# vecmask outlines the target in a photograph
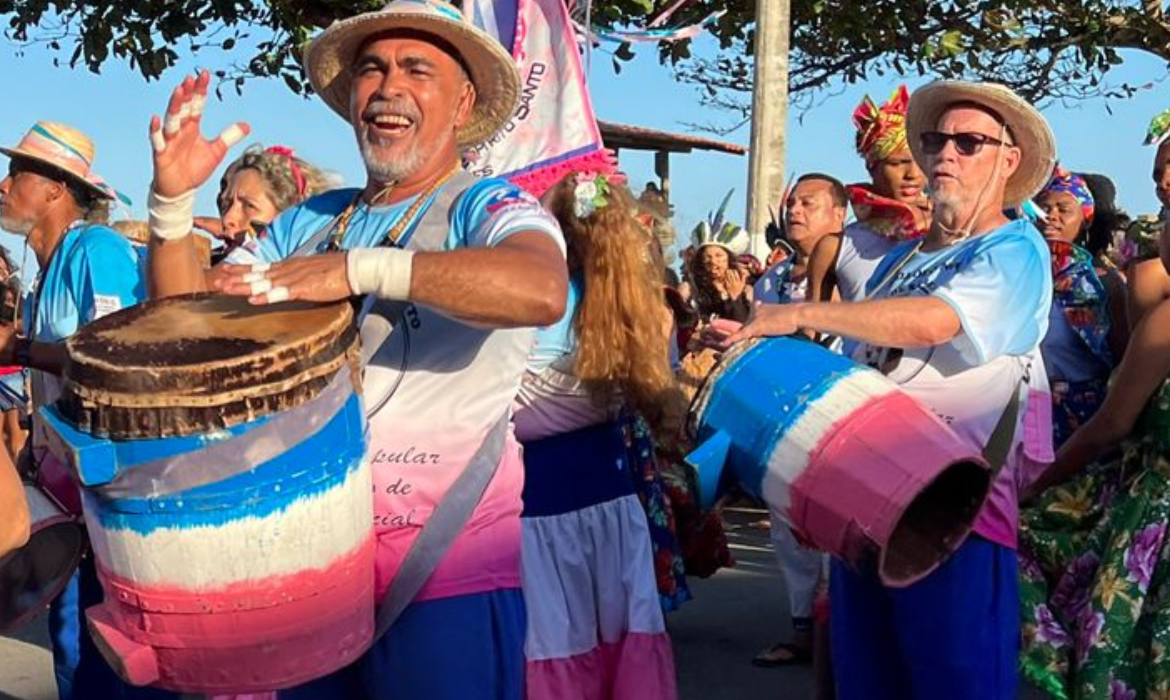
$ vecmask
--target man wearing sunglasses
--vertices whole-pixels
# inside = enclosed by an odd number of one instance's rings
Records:
[[[1015,554],[1018,514],[1014,472],[1026,449],[1032,459],[1050,458],[1051,444],[1024,445],[1018,417],[1025,414],[1026,384],[1044,380],[1038,346],[1046,331],[1052,279],[1043,237],[1025,220],[1010,221],[1003,212],[1031,198],[1046,182],[1054,165],[1055,141],[1041,114],[1005,86],[941,80],[915,91],[907,111],[907,137],[915,160],[926,175],[934,210],[926,237],[898,245],[881,262],[867,284],[868,302],[762,306],[740,331],[722,339],[724,345],[759,335],[788,335],[802,328],[853,339],[853,358],[878,368],[950,426],[974,450],[981,450],[1000,471],[971,536],[949,560],[922,581],[901,589],[884,588],[873,571],[854,571],[834,561],[831,577],[833,656],[839,696],[842,700],[1005,700],[1016,697],[1019,620]]]

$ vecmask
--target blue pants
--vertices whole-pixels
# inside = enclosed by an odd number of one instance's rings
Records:
[[[974,535],[945,564],[925,579],[904,589],[885,588],[871,571],[860,573],[835,560],[831,574],[831,639],[835,677],[839,700],[1013,700],[1018,693],[1019,612],[1016,552]]]
[[[520,589],[505,589],[490,592],[426,601],[410,605],[382,638],[357,662],[325,678],[279,693],[280,700],[521,700],[524,696],[525,662],[523,650],[526,622],[524,603]]]
[[[178,700],[179,695],[162,690],[130,686],[119,679],[98,651],[89,634],[84,619],[84,610],[100,603],[103,596],[92,554],[85,557],[64,591],[50,606],[49,624],[53,650],[54,666],[60,700]]]

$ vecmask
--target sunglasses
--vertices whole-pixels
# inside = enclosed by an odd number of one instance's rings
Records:
[[[1012,144],[980,133],[972,132],[963,132],[951,134],[936,131],[921,133],[920,140],[922,150],[929,155],[936,155],[941,152],[947,143],[953,140],[957,152],[963,156],[973,156],[979,153],[986,144],[997,147]]]

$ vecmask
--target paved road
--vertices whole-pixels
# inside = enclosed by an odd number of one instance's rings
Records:
[[[784,590],[768,543],[767,529],[758,525],[767,514],[761,511],[729,511],[729,536],[738,565],[735,569],[723,570],[708,580],[692,580],[695,599],[667,618],[675,648],[682,700],[812,700],[812,672],[806,667],[759,669],[750,665],[750,659],[762,648],[789,633],[789,622],[783,610]],[[0,638],[0,700],[56,700],[43,618],[39,618],[12,637]],[[1040,694],[1027,690],[1021,693],[1021,700],[1043,700]]]

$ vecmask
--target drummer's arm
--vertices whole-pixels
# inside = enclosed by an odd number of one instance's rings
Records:
[[[6,514],[0,520],[0,557],[23,546],[30,536],[30,518],[23,486],[10,457],[6,450],[0,449],[0,513]]]
[[[435,253],[418,252],[412,258],[409,300],[427,306],[466,323],[495,327],[528,327],[549,325],[558,321],[564,313],[567,295],[567,269],[562,252],[554,239],[543,231],[523,231],[512,235],[491,248],[467,248]]]
[[[195,292],[208,291],[207,272],[204,268],[192,234],[172,240],[164,240],[153,236],[149,245],[148,270],[149,293],[151,298],[160,298]]]
[[[848,337],[876,346],[906,348],[933,347],[953,340],[962,330],[961,318],[951,305],[941,299],[930,296],[917,297],[902,297],[852,303],[821,302],[791,305],[796,313],[796,326],[825,334]]]

